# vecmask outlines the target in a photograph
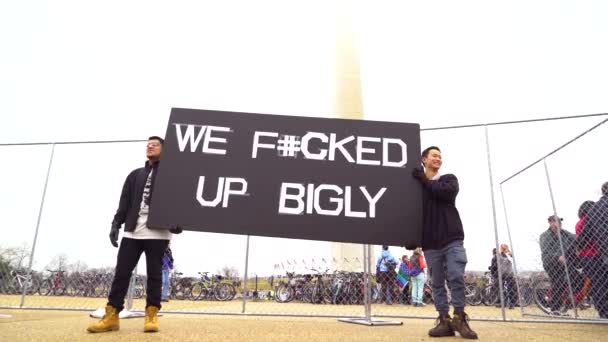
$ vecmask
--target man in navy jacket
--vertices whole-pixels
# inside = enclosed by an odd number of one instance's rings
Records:
[[[477,334],[468,326],[468,317],[464,311],[465,301],[465,293],[464,274],[467,261],[466,251],[463,245],[464,235],[463,226],[455,202],[459,189],[458,179],[452,174],[439,175],[439,170],[442,165],[441,152],[437,146],[432,146],[425,149],[422,153],[422,164],[424,168],[415,168],[411,175],[423,185],[423,231],[422,244],[430,274],[432,278],[432,288],[435,307],[439,314],[436,326],[428,332],[431,337],[455,336],[455,330],[464,338],[477,339]],[[454,312],[453,320],[449,314],[449,307],[446,288],[446,279],[449,284]]]

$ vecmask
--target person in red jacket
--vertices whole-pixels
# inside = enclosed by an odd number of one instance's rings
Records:
[[[583,267],[583,271],[587,279],[591,279],[593,270],[594,261],[601,256],[594,240],[586,242],[586,243],[582,250],[577,250],[577,253],[580,259],[581,266]],[[575,232],[577,240],[583,229],[586,218],[589,211],[595,202],[590,200],[588,200],[583,202],[579,208],[578,213],[579,220],[575,226]],[[587,284],[585,281],[583,290],[576,294],[576,301],[581,303],[584,306],[590,306],[583,298],[586,294]],[[597,298],[596,290],[591,283],[591,296]]]

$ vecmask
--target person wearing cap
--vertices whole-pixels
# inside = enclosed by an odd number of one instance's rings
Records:
[[[585,221],[577,242],[579,250],[582,250],[591,243],[595,241],[595,246],[599,252],[599,256],[590,260],[589,268],[592,270],[592,282],[591,280],[593,302],[601,318],[608,318],[608,181],[601,186],[602,197],[593,204],[587,213]]]
[[[119,313],[124,309],[124,300],[128,290],[129,283],[133,270],[137,264],[142,253],[146,254],[147,275],[145,320],[144,321],[144,332],[157,332],[159,327],[157,314],[161,307],[162,258],[173,233],[177,234],[181,233],[181,229],[177,228],[170,230],[156,230],[148,228],[147,223],[149,208],[153,195],[154,186],[164,140],[156,135],[148,138],[146,149],[147,160],[144,167],[133,170],[127,177],[123,186],[118,208],[113,220],[109,237],[112,245],[118,247],[119,230],[124,223],[124,232],[118,252],[115,274],[111,287],[104,315],[100,321],[89,326],[86,331],[93,333],[119,330]]]
[[[446,174],[442,175],[438,172],[442,165],[442,157],[440,149],[436,146],[431,146],[422,151],[421,160],[423,168],[414,168],[411,175],[423,185],[423,217],[422,240],[421,246],[424,251],[429,274],[432,280],[432,289],[435,308],[439,314],[435,327],[428,331],[429,336],[434,337],[454,336],[457,331],[461,337],[469,339],[478,339],[477,333],[470,328],[468,315],[464,312],[465,302],[465,290],[464,275],[467,262],[467,256],[464,244],[464,230],[460,216],[455,204],[456,198],[459,192],[459,183],[457,177],[453,174]],[[454,308],[453,319],[449,314],[449,305],[446,287],[446,282],[451,292],[451,302]]]
[[[544,270],[546,271],[551,281],[552,293],[550,303],[550,307],[553,315],[561,315],[560,309],[562,305],[562,301],[567,289],[566,270],[566,263],[574,260],[575,256],[575,247],[576,240],[575,235],[561,228],[561,223],[563,219],[555,215],[548,216],[549,228],[540,235],[540,241],[541,256]],[[575,270],[571,267],[571,271]]]

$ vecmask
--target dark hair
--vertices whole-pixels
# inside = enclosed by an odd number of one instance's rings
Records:
[[[160,138],[162,137],[156,136],[151,136],[147,139],[150,140],[158,140],[161,144],[162,146],[164,143],[164,139]]]
[[[608,182],[605,182],[602,186],[601,190],[603,195],[608,195]]]
[[[388,250],[388,246],[387,245],[383,245],[382,248],[384,250]]]
[[[436,146],[430,146],[423,150],[421,156],[423,158],[427,157],[430,151],[432,150],[436,150],[440,152],[442,151]]]
[[[578,211],[578,215],[579,219],[584,217],[587,216],[588,213],[591,208],[595,202],[590,200],[586,200],[588,201],[584,201],[580,206]]]

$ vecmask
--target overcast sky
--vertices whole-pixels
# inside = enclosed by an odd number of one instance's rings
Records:
[[[0,3],[0,143],[128,139],[144,139],[151,135],[164,135],[171,107],[181,107],[323,117],[332,117],[334,94],[335,5],[333,1],[122,1],[87,2],[75,1],[24,1]],[[468,1],[464,2],[358,1],[356,21],[359,36],[365,119],[419,123],[423,128],[535,118],[608,112],[608,21],[608,4],[603,1]],[[58,253],[66,253],[71,261],[83,260],[90,266],[113,266],[116,251],[106,238],[125,176],[145,161],[144,143],[57,145],[37,245],[35,267],[40,270]],[[483,270],[488,266],[494,239],[484,128],[422,131],[422,146],[439,145],[443,149],[445,171],[458,175],[462,187],[457,203],[463,218],[470,269]],[[31,245],[51,147],[29,147],[0,147],[0,188],[1,246]],[[585,199],[597,199],[608,168],[606,158],[596,158],[608,135],[605,124],[547,161],[558,211],[565,219],[565,227],[573,231],[578,205]],[[489,131],[495,184],[606,118],[604,117],[491,127]],[[515,248],[527,268],[539,268],[536,238],[547,226],[546,219],[552,210],[542,163],[503,185]],[[187,272],[214,271],[226,264],[244,270],[245,237],[187,232],[173,239],[177,267]],[[252,237],[250,260],[251,273],[268,274],[274,265],[290,258],[310,263],[329,256],[328,243]],[[501,241],[507,241],[503,209],[498,186],[495,193]]]

